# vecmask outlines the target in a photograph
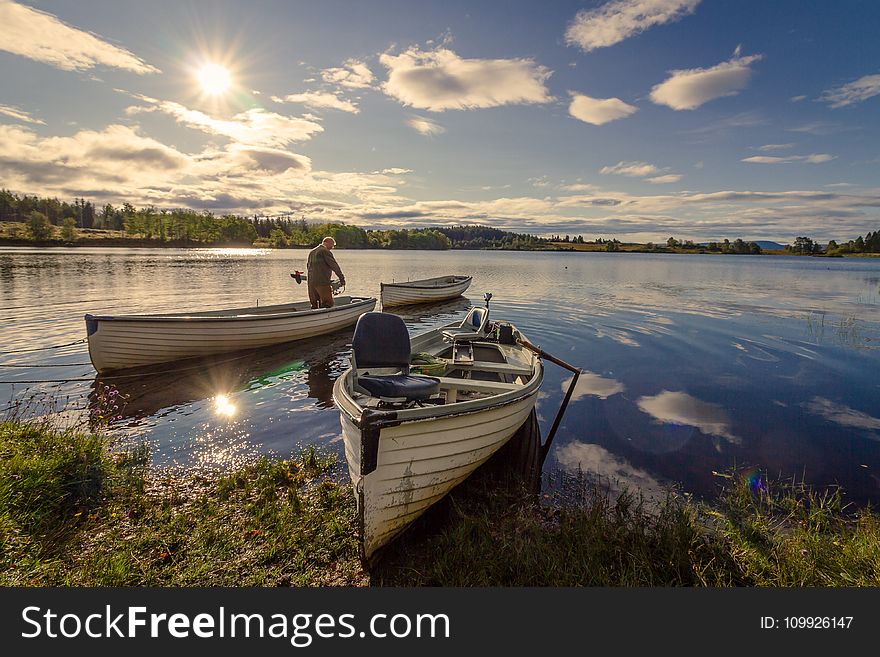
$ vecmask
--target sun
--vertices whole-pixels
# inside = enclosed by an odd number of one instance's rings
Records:
[[[209,95],[214,96],[220,95],[229,90],[232,84],[232,80],[229,70],[221,65],[212,63],[205,65],[198,70],[197,76],[203,92]]]

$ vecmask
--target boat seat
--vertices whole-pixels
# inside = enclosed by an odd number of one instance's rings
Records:
[[[403,320],[397,315],[380,312],[367,312],[358,319],[352,341],[352,364],[354,389],[373,396],[388,399],[404,399],[408,401],[421,401],[439,393],[440,381],[433,377],[410,374],[411,346],[408,330]],[[389,373],[369,374],[371,369],[393,370]]]
[[[373,375],[363,375],[358,378],[358,384],[373,396],[384,398],[403,398],[414,401],[420,401],[428,399],[439,392],[440,382],[433,377],[405,374],[379,376]]]
[[[480,307],[473,307],[458,326],[442,331],[443,338],[449,341],[469,341],[486,338],[489,314],[488,308]]]

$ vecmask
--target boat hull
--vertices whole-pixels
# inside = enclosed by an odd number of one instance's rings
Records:
[[[380,296],[383,308],[387,308],[397,306],[437,302],[455,298],[462,295],[468,288],[472,281],[472,277],[451,276],[438,279],[427,279],[420,281],[412,281],[405,283],[380,283],[381,291]]]
[[[528,418],[535,405],[536,393],[506,405],[455,417],[413,421],[380,430],[376,469],[367,475],[361,475],[362,430],[349,417],[342,416],[342,431],[349,471],[358,499],[358,513],[365,559],[369,560],[377,550],[392,540],[432,505],[465,479],[509,440]]]
[[[89,352],[94,367],[101,374],[109,372],[272,345],[304,339],[333,332],[354,325],[361,314],[375,309],[376,298],[357,299],[328,309],[306,310],[297,308],[288,312],[266,312],[267,308],[255,309],[255,314],[227,315],[196,313],[186,316],[161,315],[147,316],[86,316]]]
[[[349,474],[356,492],[362,557],[366,563],[372,562],[377,551],[396,537],[410,524],[504,446],[527,420],[534,409],[543,378],[542,361],[523,349],[504,347],[507,351],[507,362],[484,363],[508,371],[515,370],[519,383],[507,383],[440,377],[441,385],[476,389],[482,384],[497,391],[490,396],[457,400],[436,406],[410,407],[401,410],[363,406],[353,397],[352,369],[343,373],[334,383],[333,398],[340,411],[341,428]],[[412,349],[429,348],[439,331],[435,330],[411,339]]]

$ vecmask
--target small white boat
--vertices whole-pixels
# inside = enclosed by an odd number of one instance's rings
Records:
[[[186,313],[114,315],[85,315],[90,358],[96,370],[101,373],[278,344],[330,333],[353,325],[361,315],[374,309],[377,299],[345,296],[336,298],[332,308],[312,309],[309,302]]]
[[[419,280],[396,283],[380,283],[380,295],[383,309],[394,306],[437,302],[458,297],[466,291],[472,282],[472,276],[445,276]]]
[[[353,341],[352,366],[336,380],[332,396],[340,411],[345,453],[356,496],[362,558],[369,563],[377,551],[492,456],[527,421],[534,408],[543,377],[542,359],[517,341],[526,339],[511,324],[490,325],[488,308],[473,307],[463,322],[435,329],[410,338],[404,321],[394,314],[373,312],[363,315],[356,326]],[[413,354],[443,364],[438,376],[413,375],[410,365]]]

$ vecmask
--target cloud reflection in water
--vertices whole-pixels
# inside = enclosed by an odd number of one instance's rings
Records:
[[[559,466],[568,472],[581,472],[596,478],[611,490],[619,492],[625,490],[638,491],[647,498],[659,498],[664,495],[667,487],[647,472],[635,467],[626,460],[595,444],[574,441],[557,447],[553,452]]]
[[[602,399],[606,399],[611,396],[622,392],[626,389],[625,385],[616,379],[603,377],[597,374],[587,371],[581,371],[574,391],[571,400],[575,401],[588,396],[594,396]],[[573,377],[569,377],[563,381],[561,386],[563,393],[567,392],[568,388]]]
[[[826,398],[817,396],[803,406],[812,413],[823,417],[830,422],[849,428],[864,429],[872,431],[880,430],[880,419],[849,407],[845,405],[836,403]]]
[[[731,422],[728,414],[721,406],[699,400],[683,392],[669,391],[665,390],[656,396],[645,396],[638,399],[637,404],[639,409],[663,423],[669,423],[696,427],[705,434],[721,437],[736,445],[741,442],[740,438],[732,434],[730,429]]]

